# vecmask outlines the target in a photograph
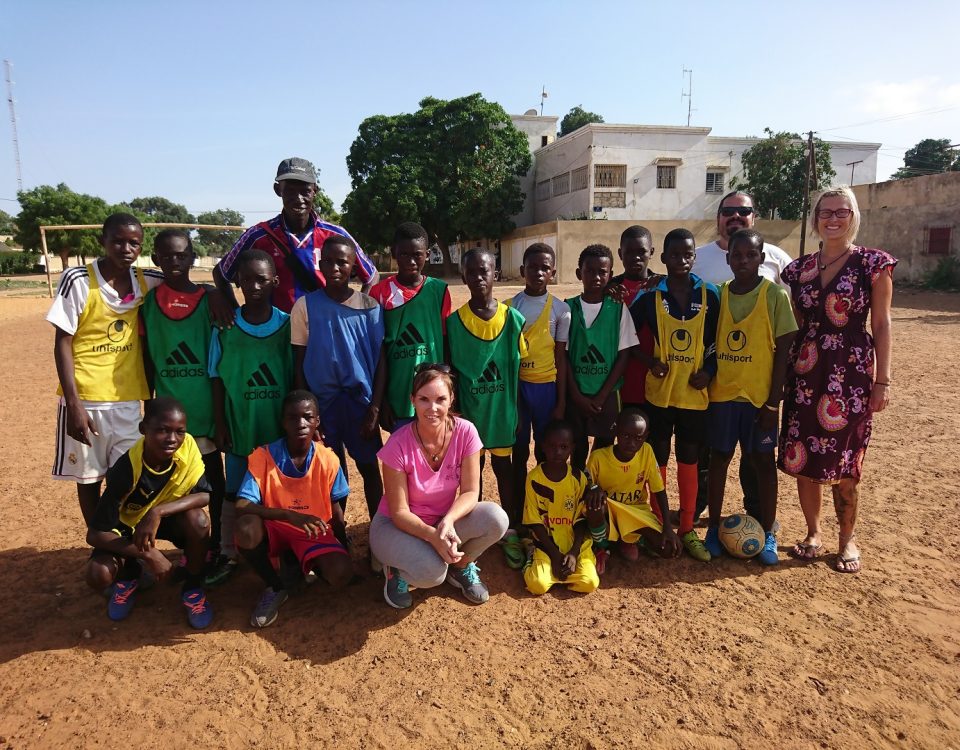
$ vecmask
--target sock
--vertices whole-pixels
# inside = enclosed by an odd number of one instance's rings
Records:
[[[275,591],[279,591],[285,588],[282,580],[270,561],[268,553],[268,546],[266,538],[255,548],[251,549],[240,549],[241,554],[251,567],[262,579],[267,585]]]
[[[192,589],[202,589],[204,584],[204,578],[203,574],[195,574],[187,573],[183,583],[181,593],[183,594]]]
[[[597,528],[590,527],[589,530],[592,538],[593,546],[602,549],[607,549],[609,542],[607,538],[607,526],[605,522],[603,525]]]
[[[133,558],[126,558],[124,563],[117,575],[117,580],[122,581],[131,581],[138,580],[141,574],[141,567],[137,559]]]
[[[696,463],[688,464],[677,462],[677,474],[679,489],[680,521],[678,534],[682,535],[693,529],[696,502],[698,486],[698,467]]]

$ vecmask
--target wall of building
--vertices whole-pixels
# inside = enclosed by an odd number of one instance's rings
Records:
[[[555,116],[511,115],[512,123],[527,137],[529,149],[533,153],[542,148],[545,140],[548,145],[556,140],[559,118]],[[524,226],[534,223],[534,192],[535,184],[536,164],[535,158],[528,173],[521,180],[521,189],[525,195],[524,207],[519,214],[511,218],[517,226]]]
[[[914,282],[921,282],[934,270],[943,256],[928,255],[926,251],[927,230],[932,227],[950,227],[952,236],[949,254],[956,258],[960,253],[960,172],[940,174],[854,187],[861,212],[861,225],[857,240],[858,244],[887,250],[900,260],[894,278]]]
[[[731,178],[742,175],[742,154],[758,141],[754,138],[734,138],[711,136],[711,128],[601,124],[591,124],[534,152],[534,174],[527,204],[532,206],[532,221],[538,223],[559,219],[584,217],[634,221],[646,217],[668,220],[696,220],[714,217],[720,197],[728,191]],[[873,183],[876,178],[878,144],[840,142],[831,144],[831,157],[836,175],[834,184],[849,183],[852,175],[854,184]],[[596,170],[599,165],[625,165],[622,183],[613,188],[596,184]],[[675,187],[657,187],[658,166],[676,167]],[[707,171],[723,175],[712,192],[707,192]],[[586,180],[577,185],[574,178],[576,169],[586,167]]]
[[[616,254],[621,233],[632,224],[640,223],[651,231],[654,239],[655,255],[650,267],[663,274],[664,269],[659,257],[665,235],[674,228],[683,227],[694,233],[698,247],[716,239],[716,220],[696,220],[664,221],[607,220],[603,221],[552,221],[521,228],[502,238],[500,242],[502,257],[501,263],[503,279],[518,279],[523,250],[535,242],[546,242],[556,250],[558,259],[558,283],[575,283],[578,256],[587,245],[598,243],[607,245]],[[756,227],[764,236],[765,240],[780,247],[793,257],[799,256],[800,222],[778,221],[758,221]],[[807,237],[807,252],[816,251],[816,245]],[[615,260],[615,273],[622,273],[622,264]]]

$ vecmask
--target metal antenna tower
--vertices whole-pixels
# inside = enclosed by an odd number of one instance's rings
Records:
[[[687,126],[689,127],[691,122],[692,106],[692,78],[693,70],[684,68],[682,70],[682,74],[688,76],[688,87],[687,92],[682,93],[681,98],[681,102],[684,98],[688,98],[688,103]]]
[[[15,109],[15,103],[13,95],[13,84],[11,76],[12,63],[7,59],[4,60],[5,69],[7,93],[11,124],[11,131],[14,150],[18,192],[23,190],[20,154],[17,127],[17,121]]]

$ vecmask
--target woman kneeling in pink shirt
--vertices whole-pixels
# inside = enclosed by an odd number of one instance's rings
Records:
[[[473,424],[451,413],[455,385],[449,367],[443,363],[419,366],[411,387],[416,419],[394,432],[378,454],[382,467],[384,494],[370,528],[370,544],[373,556],[383,564],[386,580],[383,594],[388,604],[400,610],[412,606],[411,588],[434,588],[445,580],[460,590],[472,604],[486,603],[490,593],[480,579],[475,559],[502,537],[508,526],[507,514],[494,502],[479,502],[481,441]]]

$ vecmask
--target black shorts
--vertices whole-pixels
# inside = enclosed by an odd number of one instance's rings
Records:
[[[674,435],[679,442],[697,444],[707,444],[707,411],[694,410],[675,407],[661,407],[648,403],[644,407],[650,419],[651,425],[651,437],[655,440],[668,440]]]
[[[156,538],[171,542],[177,549],[184,549],[186,541],[181,524],[182,513],[162,517],[157,531]],[[107,550],[94,548],[91,553],[91,557],[102,554],[112,555],[118,558],[122,557],[111,551]],[[134,534],[125,534],[122,536],[126,539],[132,540]]]

